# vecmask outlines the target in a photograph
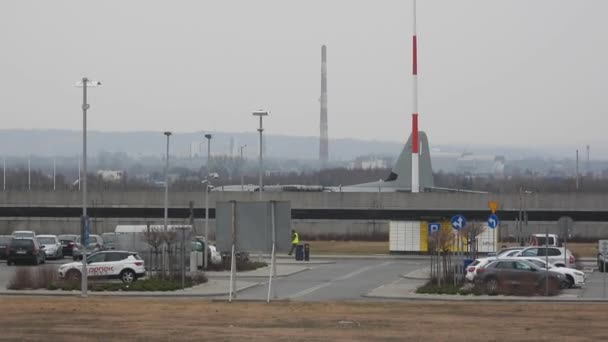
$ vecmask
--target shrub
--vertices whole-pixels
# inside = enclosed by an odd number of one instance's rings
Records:
[[[48,288],[49,285],[57,282],[57,273],[52,265],[43,265],[36,267],[17,267],[8,284],[7,289],[15,290],[36,289],[41,289]]]

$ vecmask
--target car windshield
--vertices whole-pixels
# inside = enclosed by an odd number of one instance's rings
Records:
[[[31,247],[33,244],[33,240],[29,239],[15,239],[11,242],[11,246],[14,247]]]
[[[41,244],[55,244],[56,242],[57,241],[53,238],[49,237],[39,237],[38,240]]]
[[[13,238],[12,236],[0,236],[0,243],[6,243],[10,242]]]
[[[519,252],[522,249],[507,249],[509,250],[504,250],[500,252],[499,252],[498,256],[510,256]]]
[[[536,259],[530,260],[526,259],[535,265],[541,268],[545,268],[545,263],[539,260],[534,260]]]
[[[75,241],[77,237],[76,235],[58,235],[58,239],[61,240],[66,240]]]

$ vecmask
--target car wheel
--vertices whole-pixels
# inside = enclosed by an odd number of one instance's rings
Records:
[[[69,270],[66,274],[66,279],[70,281],[79,281],[81,277],[81,273],[77,270],[76,270],[72,269],[74,270]]]
[[[7,260],[7,266],[11,266],[13,263],[9,260]]]
[[[568,284],[568,288],[570,288],[574,287],[575,282],[574,281],[573,277],[570,275],[566,275],[567,280]]]
[[[133,282],[136,281],[136,273],[131,270],[123,270],[120,275],[120,279],[121,279],[123,283],[128,284]]]
[[[39,260],[37,256],[35,258],[34,256],[33,265],[37,266],[35,265],[39,265]]]
[[[489,295],[493,295],[497,294],[498,290],[498,283],[497,279],[493,278],[487,279],[485,285],[486,291]]]

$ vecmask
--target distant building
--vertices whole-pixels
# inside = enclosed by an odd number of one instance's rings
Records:
[[[191,142],[190,147],[190,158],[197,158],[202,157],[203,151],[203,142],[199,141],[197,142]]]
[[[352,170],[353,169],[373,169],[388,168],[389,166],[387,160],[381,158],[375,157],[359,157],[349,164],[347,168]]]
[[[121,170],[98,170],[97,172],[97,176],[101,178],[102,180],[106,181],[115,182],[119,182],[123,180],[125,175],[125,172]]]

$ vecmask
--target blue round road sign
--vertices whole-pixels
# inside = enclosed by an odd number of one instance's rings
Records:
[[[457,216],[452,217],[451,222],[452,227],[456,230],[459,230],[465,227],[466,223],[466,220],[464,216],[460,215],[455,215]]]
[[[499,219],[496,214],[491,214],[488,219],[488,224],[489,228],[493,229],[497,227],[499,223]]]

